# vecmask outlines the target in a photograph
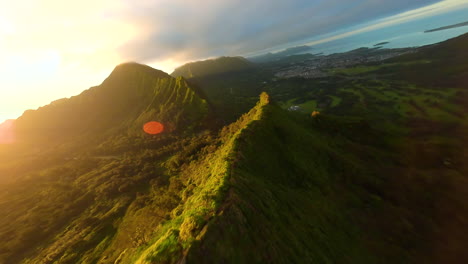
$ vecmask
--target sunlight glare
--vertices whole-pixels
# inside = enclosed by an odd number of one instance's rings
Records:
[[[1,124],[0,125],[0,144],[11,144],[15,142],[14,127],[14,121],[12,120],[8,120]]]

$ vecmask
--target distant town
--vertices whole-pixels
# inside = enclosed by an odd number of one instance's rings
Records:
[[[339,53],[328,55],[317,55],[307,54],[291,56],[287,59],[280,60],[271,68],[275,72],[275,77],[280,78],[288,78],[299,77],[312,79],[317,78],[321,78],[329,76],[329,69],[338,68],[345,68],[361,64],[379,62],[387,59],[405,54],[416,52],[417,48],[387,49],[383,49],[379,48],[362,48],[344,53]]]

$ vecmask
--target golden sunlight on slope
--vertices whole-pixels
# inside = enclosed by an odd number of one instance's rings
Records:
[[[1,124],[0,125],[0,144],[10,144],[14,143],[15,139],[14,130],[14,121],[12,120],[8,120]]]

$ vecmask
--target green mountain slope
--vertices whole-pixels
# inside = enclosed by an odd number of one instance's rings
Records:
[[[158,186],[167,186],[170,173],[161,168],[165,158],[190,145],[191,141],[187,139],[200,132],[209,113],[208,103],[181,78],[173,78],[162,72],[143,65],[131,63],[118,66],[101,85],[90,89],[75,97],[58,101],[34,111],[28,111],[14,123],[16,144],[1,145],[0,182],[0,211],[5,215],[0,220],[0,236],[4,238],[0,252],[0,263],[41,262],[77,263],[92,248],[101,243],[108,243],[117,229],[113,224],[136,198],[138,192],[147,192],[152,180]],[[146,135],[142,130],[143,123],[155,120],[165,124],[165,132],[155,136]]]
[[[172,177],[168,188],[174,197],[155,198],[156,193],[147,194],[144,205],[137,207],[132,203],[126,212],[111,246],[102,254],[99,263],[111,262],[117,259],[122,263],[289,263],[293,262],[310,263],[403,263],[412,259],[412,252],[408,245],[421,243],[418,236],[402,237],[405,232],[425,233],[419,229],[404,223],[418,224],[413,214],[402,211],[409,209],[407,204],[396,206],[387,197],[385,184],[389,180],[379,171],[396,157],[372,145],[384,144],[374,130],[363,124],[325,115],[311,118],[289,113],[270,101],[269,96],[263,93],[260,101],[255,107],[236,122],[223,129],[218,137],[207,139],[200,150],[190,159],[184,150],[168,159],[164,166],[176,166],[177,174]],[[148,216],[153,209],[161,212],[161,206],[171,201],[172,206],[156,225]],[[142,237],[136,247],[128,244],[128,238],[140,233],[146,234],[146,241]],[[385,219],[382,215],[382,211],[396,216]],[[335,132],[345,129],[351,130],[345,134]],[[358,134],[366,140],[352,139]]]
[[[354,215],[370,205],[375,206],[379,205],[379,198],[362,186],[374,186],[378,178],[356,158],[339,153],[345,142],[344,138],[323,136],[313,120],[291,116],[269,101],[268,95],[263,94],[258,104],[236,122],[223,129],[218,137],[209,139],[195,156],[195,160],[189,163],[184,151],[169,158],[162,166],[176,166],[177,175],[173,175],[164,194],[153,192],[142,194],[129,206],[122,218],[116,234],[106,250],[99,253],[99,263],[111,263],[118,259],[119,263],[178,263],[183,260],[189,263],[258,263],[263,262],[288,263],[292,260],[308,263],[324,263],[328,261],[348,263],[372,262],[376,258],[360,240],[359,220],[350,221]],[[130,243],[131,236],[135,240]],[[352,187],[345,186],[352,183]]]
[[[118,66],[102,84],[74,97],[56,102],[35,111],[30,111],[12,124],[16,126],[18,144],[0,146],[0,263],[275,263],[457,263],[466,256],[467,196],[467,134],[466,51],[467,35],[383,63],[333,70],[328,78],[316,80],[296,79],[263,81],[272,76],[265,70],[235,72],[191,78],[188,83],[181,77],[175,78],[146,66],[131,63]],[[166,131],[158,135],[145,135],[141,126],[150,119],[166,124]],[[239,117],[236,121],[219,130],[208,119],[212,113],[226,110],[225,121]],[[300,111],[286,111],[290,105],[301,105]],[[254,97],[261,89],[270,92],[270,96],[265,93]],[[311,110],[320,111],[311,117]]]
[[[218,263],[222,262],[239,263],[325,263],[329,262],[342,263],[372,263],[373,256],[359,240],[360,231],[356,221],[351,220],[358,207],[373,200],[373,195],[362,191],[362,187],[357,184],[345,191],[344,187],[347,181],[379,181],[372,178],[371,170],[364,168],[358,161],[342,153],[337,139],[322,135],[312,124],[318,120],[295,118],[273,104],[259,103],[257,112],[258,118],[253,120],[242,129],[232,149],[229,173],[226,180],[229,188],[225,192],[225,197],[215,216],[210,218],[209,222],[196,236],[200,239],[188,248],[186,255],[186,263]]]
[[[250,123],[244,130],[236,145],[232,167],[229,177],[230,188],[226,198],[216,217],[211,222],[199,242],[190,248],[187,257],[188,262],[218,263],[228,261],[240,263],[257,263],[272,262],[276,263],[325,261],[334,257],[325,254],[326,245],[335,239],[334,235],[340,232],[338,226],[328,225],[327,220],[320,219],[325,216],[336,221],[333,205],[323,200],[321,191],[328,188],[328,161],[324,160],[327,147],[302,128],[287,118],[273,106],[263,106],[261,119]],[[327,246],[339,248],[339,243],[346,244],[350,241],[343,240]],[[226,243],[216,243],[216,241],[226,241]]]
[[[146,249],[132,258],[128,257],[129,263],[143,263],[175,263],[181,259],[186,251],[201,237],[203,232],[210,224],[212,219],[216,218],[221,206],[223,205],[226,193],[229,188],[229,181],[233,168],[233,161],[236,155],[236,147],[246,128],[254,121],[262,118],[263,108],[268,102],[268,96],[264,95],[258,105],[234,123],[224,128],[217,138],[213,139],[208,146],[201,150],[201,154],[196,162],[191,162],[180,171],[179,178],[184,187],[181,191],[181,199],[179,204],[172,212],[170,218],[155,230],[153,242],[148,244]],[[175,156],[170,161],[178,163],[182,160],[180,156]]]
[[[246,59],[242,57],[222,57],[214,59],[189,63],[175,69],[171,75],[175,77],[181,76],[185,78],[189,78],[207,76],[217,74],[232,72],[236,72],[248,70],[252,68],[253,64]]]
[[[0,232],[5,239],[0,256],[0,263],[176,263],[184,258],[188,263],[259,262],[288,263],[292,258],[303,262],[328,261],[361,263],[375,258],[360,241],[359,220],[350,221],[354,213],[369,205],[376,206],[378,198],[361,186],[375,186],[372,170],[355,158],[341,153],[345,138],[324,136],[316,120],[288,114],[270,101],[264,93],[256,107],[215,136],[205,133],[175,138],[163,138],[109,157],[86,155],[50,164],[47,168],[24,173],[0,190],[0,209],[8,216],[2,219]]]
[[[71,140],[77,141],[81,138],[87,140],[91,137],[105,138],[123,132],[133,134],[141,133],[141,126],[146,122],[155,120],[163,123],[168,131],[181,130],[191,127],[205,117],[208,112],[208,104],[181,78],[173,78],[165,73],[151,68],[147,66],[134,63],[126,63],[116,67],[109,77],[99,86],[87,90],[78,96],[59,100],[33,111],[27,111],[15,122],[18,141],[34,141],[38,143],[44,142],[48,144],[54,141]]]

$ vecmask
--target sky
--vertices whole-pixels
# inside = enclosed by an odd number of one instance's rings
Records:
[[[453,19],[454,23],[468,21],[468,0],[265,0],[138,0],[86,0],[74,1],[52,0],[0,0],[0,121],[20,116],[27,109],[35,109],[54,100],[75,95],[92,86],[99,85],[118,64],[129,61],[140,62],[170,73],[176,67],[186,62],[221,56],[239,55],[248,56],[305,44],[324,48],[340,47],[370,43],[383,38],[382,32],[393,32],[393,38],[399,38],[400,33],[410,34],[407,28],[412,28],[436,25],[444,26]]]

